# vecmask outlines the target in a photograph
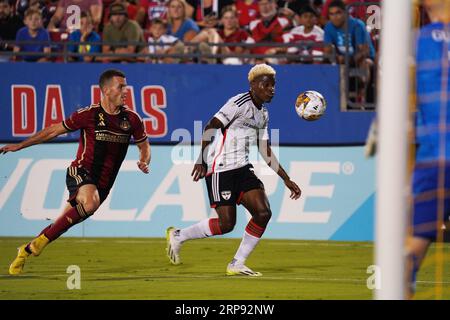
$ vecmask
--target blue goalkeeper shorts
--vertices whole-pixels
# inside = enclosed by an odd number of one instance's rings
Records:
[[[444,223],[448,225],[450,214],[450,162],[446,162],[441,169],[436,161],[435,163],[420,163],[416,164],[413,174],[413,236],[424,238],[435,241],[439,231],[442,231]],[[442,199],[438,198],[439,173],[445,175],[444,185],[443,186],[445,193]],[[441,200],[443,203],[443,212],[437,212],[440,210],[439,203]]]

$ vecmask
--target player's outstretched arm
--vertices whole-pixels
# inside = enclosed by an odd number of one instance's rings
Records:
[[[139,150],[139,160],[137,164],[139,168],[143,173],[148,174],[150,170],[149,168],[149,164],[151,160],[151,149],[148,140],[144,141],[136,144]]]
[[[208,123],[205,128],[202,137],[201,147],[201,151],[197,161],[196,162],[192,171],[191,176],[193,176],[193,181],[197,181],[202,178],[205,177],[207,169],[206,162],[206,157],[207,147],[211,142],[214,135],[217,129],[220,129],[224,127],[223,123],[214,116]]]
[[[270,145],[269,140],[258,140],[258,149],[263,158],[268,165],[273,170],[282,178],[287,188],[289,188],[291,192],[290,198],[296,200],[300,198],[301,194],[301,190],[296,183],[292,181],[279,162],[277,158],[273,153]]]
[[[0,148],[0,154],[4,154],[8,152],[15,152],[30,146],[48,141],[60,135],[69,132],[62,124],[63,123],[58,123],[43,129],[27,139],[19,143],[7,145]]]

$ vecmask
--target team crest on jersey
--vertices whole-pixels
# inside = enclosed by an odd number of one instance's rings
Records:
[[[229,200],[231,196],[231,191],[223,191],[222,190],[221,195],[224,200]]]
[[[126,119],[123,119],[120,123],[119,125],[122,130],[127,131],[131,128],[130,122]]]

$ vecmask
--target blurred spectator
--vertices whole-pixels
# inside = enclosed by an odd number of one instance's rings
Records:
[[[131,42],[144,42],[143,30],[141,28],[135,21],[128,19],[128,14],[124,5],[120,3],[113,3],[110,7],[109,13],[110,15],[110,22],[104,27],[103,36],[103,41],[108,44],[103,45],[103,53],[106,54],[110,53],[129,54],[133,54],[139,52],[143,49],[143,45],[133,44],[126,45],[122,44],[115,45],[109,43],[122,43],[130,41]],[[136,61],[136,57],[118,57],[106,56],[102,58],[103,61],[126,62]]]
[[[214,54],[219,53],[226,54],[233,53],[240,54],[246,50],[240,46],[214,46],[210,47],[206,43],[239,43],[246,42],[249,36],[247,32],[239,27],[239,23],[237,13],[233,6],[229,6],[222,9],[221,16],[221,20],[222,28],[211,28],[203,29],[197,36],[192,39],[192,42],[200,42],[200,50],[202,54]],[[230,57],[222,60],[223,64],[242,64],[242,60],[238,57]],[[204,59],[204,61],[210,63],[215,62],[213,59]]]
[[[183,0],[170,0],[168,4],[168,34],[172,35],[185,42],[190,42],[200,30],[196,23],[191,19],[187,17],[186,12],[186,2]]]
[[[10,4],[9,0],[0,0],[0,41],[10,41],[15,40],[16,36],[18,30],[24,26],[22,20],[18,16],[14,15],[14,8],[12,4]],[[0,51],[12,51],[14,45],[10,44],[2,44],[0,47]],[[5,61],[9,60],[9,57],[0,57],[1,61]]]
[[[25,13],[25,27],[21,28],[17,33],[16,38],[17,43],[14,47],[14,52],[22,52],[45,53],[41,55],[19,56],[13,57],[13,60],[20,60],[32,62],[44,62],[49,60],[44,54],[50,53],[51,50],[49,45],[50,37],[48,31],[42,27],[42,19],[40,11],[36,9],[30,8]],[[20,44],[21,41],[35,41],[41,43],[28,43]]]
[[[84,11],[89,12],[92,18],[95,30],[97,29],[101,21],[103,6],[101,0],[60,0],[57,7],[56,11],[52,17],[47,27],[50,31],[58,28],[64,31],[68,28],[68,32],[73,30],[69,30],[77,27],[73,26],[67,24],[67,19],[71,18],[69,23],[76,19],[72,18],[73,13],[70,9],[68,14],[67,10],[70,6],[75,5],[80,8],[80,12]]]
[[[168,0],[140,0],[140,4],[138,12],[136,18],[136,20],[140,25],[145,27],[146,29],[151,26],[151,22],[155,19],[167,20]]]
[[[312,7],[314,8],[317,13],[322,13],[324,2],[324,0],[312,0],[311,3]],[[318,24],[320,23],[320,19],[319,18]]]
[[[331,54],[332,50],[331,46],[335,46],[337,62],[341,64],[345,63],[345,53],[349,58],[349,66],[353,68],[358,68],[362,71],[362,75],[358,77],[362,83],[361,89],[357,92],[359,101],[363,103],[366,95],[366,88],[371,78],[371,71],[375,57],[375,51],[369,33],[367,32],[365,24],[361,20],[353,18],[349,16],[348,21],[346,21],[345,12],[345,3],[341,0],[335,0],[329,4],[328,15],[330,21],[326,24],[325,29],[324,42],[329,45],[324,48],[325,54]],[[346,30],[348,27],[348,34],[346,37]]]
[[[324,31],[318,26],[316,24],[318,14],[312,6],[305,6],[299,11],[298,20],[299,26],[294,28],[290,32],[283,34],[283,39],[285,43],[297,43],[308,42],[323,43],[324,37]],[[293,61],[304,63],[318,62],[322,61],[323,52],[323,48],[319,46],[315,48],[312,44],[308,44],[306,48],[299,50],[299,47],[291,47],[287,49],[287,53],[299,53],[300,56]]]
[[[345,5],[343,1],[339,0],[335,0],[329,4],[328,16],[330,21],[325,26],[325,30],[324,43],[331,45],[327,47],[326,46],[325,51],[328,55],[332,51],[330,46],[334,46],[337,52],[337,61],[341,64],[345,62],[344,56],[346,52],[350,55],[351,64],[358,66],[364,64],[367,59],[375,59],[375,51],[372,42],[364,24],[361,20],[350,17],[347,22],[348,26],[349,39],[348,40],[348,52],[347,52],[346,35]]]
[[[249,36],[247,32],[239,26],[238,13],[234,10],[227,7],[223,9],[222,14],[221,22],[224,27],[218,31],[220,37],[224,43],[236,43],[236,44],[248,41]],[[248,50],[244,47],[238,46],[228,46],[223,48],[223,53],[231,53],[238,54],[243,53]],[[238,57],[232,57],[228,58],[222,59],[223,64],[242,64],[243,60]]]
[[[283,39],[282,35],[290,25],[289,20],[284,17],[277,17],[277,5],[275,0],[259,0],[258,4],[261,18],[250,23],[250,27],[251,37],[248,42],[252,43],[267,42],[282,43]],[[270,47],[256,47],[251,50],[252,53],[259,54],[263,54],[272,48]]]
[[[368,3],[375,3],[380,6],[381,4],[381,0],[345,0],[344,3],[348,7],[348,11],[351,16],[359,19],[365,22],[368,14],[367,9],[369,5]],[[322,23],[325,24],[328,20],[328,11],[330,4],[333,0],[326,0],[322,8]]]
[[[234,4],[235,0],[187,0],[188,8],[188,16],[192,17],[196,22],[198,26],[203,27],[213,27],[217,22],[219,15],[224,7]],[[214,22],[211,20],[215,20]]]
[[[177,38],[171,35],[167,35],[167,25],[163,20],[155,18],[149,28],[148,46],[143,49],[142,53],[149,54],[184,54],[184,44]],[[181,58],[173,58],[169,57],[161,58],[155,58],[149,57],[145,59],[146,62],[161,63],[176,63],[180,62]]]
[[[237,0],[235,5],[237,12],[239,20],[239,25],[242,27],[247,28],[251,21],[255,20],[259,18],[259,12],[258,1],[256,0]]]
[[[43,22],[43,27],[47,27],[52,15],[49,10],[47,6],[43,0],[18,0],[16,6],[16,11],[20,18],[24,20],[24,14],[27,9],[31,8],[38,9],[41,13],[42,18]]]
[[[135,4],[129,2],[131,1],[123,0],[117,0],[110,3],[119,3],[123,5],[126,9],[128,16],[129,19],[133,20],[138,21],[137,18],[139,14],[139,12],[140,6],[139,6]],[[103,26],[104,26],[109,23],[109,10],[110,4],[109,6],[105,8],[103,15],[103,20],[102,22]]]
[[[82,12],[80,22],[80,29],[73,31],[69,36],[68,40],[71,42],[100,42],[101,38],[99,34],[93,31],[93,27],[92,18],[88,12]],[[68,46],[68,51],[74,53],[101,53],[101,44],[81,44],[77,45],[73,44]],[[95,61],[96,57],[94,56],[73,56],[69,58],[70,61],[85,62],[90,62]]]
[[[277,3],[279,10],[278,15],[284,17],[288,18],[293,24],[295,16],[299,13],[304,6],[309,6],[310,4],[310,0],[278,0]]]

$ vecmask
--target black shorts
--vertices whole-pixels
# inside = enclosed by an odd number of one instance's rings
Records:
[[[99,193],[100,199],[100,204],[105,200],[109,193],[110,189],[99,188],[89,174],[87,170],[82,167],[69,166],[67,170],[66,177],[66,185],[69,192],[69,197],[68,201],[74,208],[77,204],[75,198],[76,198],[78,191],[80,187],[87,184],[91,184],[96,185]]]
[[[254,173],[253,165],[249,164],[240,168],[227,171],[212,173],[205,178],[211,207],[214,208],[219,206],[240,204],[243,194],[248,191],[255,189],[264,189],[264,184],[257,177]]]

